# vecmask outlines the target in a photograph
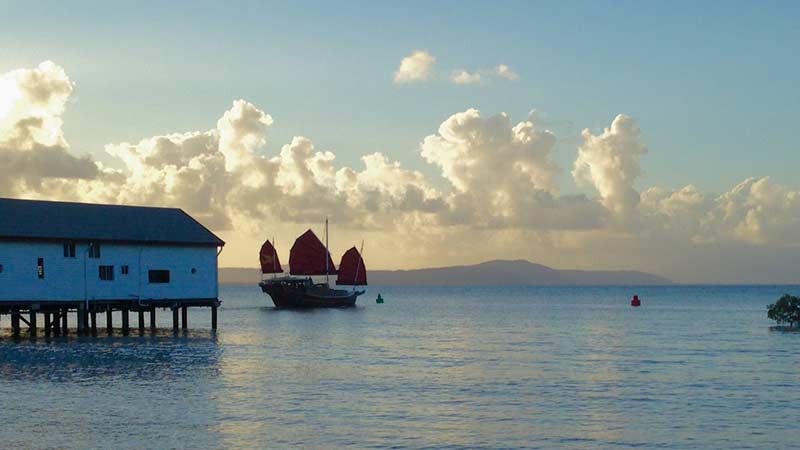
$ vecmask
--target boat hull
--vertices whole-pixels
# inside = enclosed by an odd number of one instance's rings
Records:
[[[270,296],[276,308],[339,308],[354,307],[358,296],[364,293],[364,291],[350,291],[334,289],[324,286],[278,281],[265,281],[258,284],[263,292]]]

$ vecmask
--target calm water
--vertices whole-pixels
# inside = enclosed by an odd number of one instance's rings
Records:
[[[800,293],[799,287],[507,288],[373,288],[354,310],[275,311],[256,287],[224,287],[219,332],[211,334],[208,309],[190,313],[190,324],[198,329],[175,338],[167,329],[154,336],[43,339],[14,341],[5,333],[0,340],[0,448],[234,448],[285,447],[508,448],[800,448],[796,423],[800,401],[800,333],[771,331],[764,306],[786,292]],[[643,299],[642,309],[627,306],[633,292]],[[167,328],[172,315],[164,311],[158,321]],[[373,303],[378,291],[387,299],[383,306]]]

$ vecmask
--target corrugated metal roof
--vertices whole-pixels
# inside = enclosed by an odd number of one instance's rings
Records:
[[[0,198],[0,238],[35,239],[54,239],[92,241],[110,241],[138,243],[223,246],[224,242],[201,224],[180,209],[132,206],[108,205]]]

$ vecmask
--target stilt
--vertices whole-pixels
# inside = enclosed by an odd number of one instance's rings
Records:
[[[79,304],[77,308],[77,327],[78,335],[84,335],[87,328],[85,309],[85,304]]]
[[[113,312],[112,307],[108,304],[106,311],[106,324],[107,332],[110,336],[113,332]]]
[[[19,311],[18,309],[13,309],[11,312],[11,324],[14,337],[15,336],[19,336],[20,332],[20,328]]]
[[[61,320],[60,311],[61,310],[57,309],[52,313],[53,317],[53,322],[52,326],[54,334],[59,335],[61,334]]]
[[[31,336],[35,336],[37,333],[37,316],[36,312],[32,311],[31,311],[29,315],[29,327]]]
[[[127,336],[129,333],[129,311],[127,307],[123,307],[121,310],[122,318],[122,325],[123,335]]]
[[[194,307],[211,307],[211,330],[218,330],[220,301],[212,299],[206,301],[194,300],[172,300],[161,299],[147,301],[141,304],[134,300],[100,301],[87,304],[81,301],[49,302],[44,303],[34,302],[8,302],[0,312],[0,328],[9,327],[4,317],[9,316],[11,330],[14,336],[32,336],[71,336],[69,320],[75,319],[74,332],[79,336],[97,336],[98,328],[105,326],[110,337],[114,334],[114,310],[120,311],[122,334],[127,336],[136,331],[138,325],[139,335],[143,336],[149,325],[154,336],[160,326],[169,326],[168,317],[158,324],[158,315],[156,309],[161,308],[163,312],[168,308],[172,310],[172,326],[175,331],[182,330],[186,332],[189,328],[189,308]],[[102,316],[105,311],[105,325],[98,323],[98,315]],[[138,323],[131,324],[130,321],[138,319]]]
[[[90,329],[89,323],[90,313],[88,306],[88,305],[84,308],[83,313],[84,333],[88,333]]]

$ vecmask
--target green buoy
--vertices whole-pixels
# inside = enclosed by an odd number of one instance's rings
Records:
[[[380,294],[378,294],[378,297],[376,299],[376,303],[381,304],[385,303],[384,302],[384,300]]]

